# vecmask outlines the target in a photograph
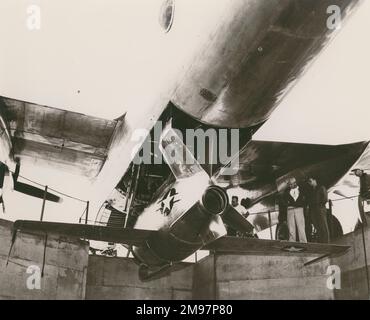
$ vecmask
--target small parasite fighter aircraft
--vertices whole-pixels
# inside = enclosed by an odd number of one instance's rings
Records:
[[[165,128],[160,139],[160,149],[168,165],[175,180],[171,182],[165,182],[157,192],[153,200],[138,217],[132,229],[114,226],[99,226],[30,221],[15,221],[14,230],[36,230],[61,233],[88,239],[122,243],[130,245],[136,262],[140,265],[139,276],[142,281],[149,280],[162,276],[170,270],[176,262],[180,262],[198,250],[205,249],[229,253],[280,253],[284,251],[292,254],[304,252],[326,255],[341,253],[349,248],[345,246],[314,244],[300,244],[277,241],[267,241],[255,239],[224,237],[228,234],[225,225],[229,226],[243,233],[250,233],[254,226],[230,205],[228,195],[222,183],[225,178],[222,174],[223,167],[213,176],[209,176],[173,129],[169,126]],[[296,151],[306,148],[310,151],[315,151],[317,162],[305,166],[301,163],[299,167],[292,170],[287,165],[283,170],[291,170],[271,184],[263,178],[258,179],[266,184],[260,189],[268,197],[279,192],[286,179],[293,176],[299,178],[306,176],[326,176],[332,185],[343,174],[343,170],[348,170],[363,152],[368,143],[363,143],[333,147],[310,145],[285,145],[285,151],[292,147]],[[256,155],[256,144],[266,152],[275,148],[266,142],[257,142],[251,141],[241,153],[243,159],[252,152]],[[295,165],[294,155],[290,153],[282,157],[291,165]],[[170,160],[175,152],[177,161]],[[262,193],[259,198],[256,202],[264,198]],[[253,163],[252,159],[248,159],[248,163]],[[336,169],[330,169],[335,165]]]
[[[259,231],[277,223],[277,216],[256,215],[247,219],[229,203],[228,190],[239,187],[248,195],[244,206],[251,208],[261,204],[268,208],[275,203],[275,196],[283,190],[289,177],[295,177],[300,184],[312,174],[329,188],[336,184],[358,159],[367,147],[368,142],[331,146],[273,142],[252,140],[253,133],[264,124],[289,90],[312,61],[336,32],[335,24],[328,22],[331,18],[328,7],[339,10],[342,23],[360,1],[356,0],[264,0],[252,1],[240,0],[200,1],[203,11],[190,0],[164,0],[158,8],[161,28],[155,35],[163,52],[158,57],[162,70],[158,70],[158,76],[175,69],[175,74],[163,87],[150,85],[143,87],[143,77],[130,78],[141,91],[125,91],[132,105],[127,107],[123,116],[110,121],[6,98],[1,99],[2,118],[12,145],[13,154],[23,161],[37,159],[48,165],[75,171],[94,179],[94,191],[91,200],[96,211],[107,202],[112,214],[106,219],[105,224],[87,225],[29,221],[17,221],[14,225],[15,230],[28,229],[61,233],[82,238],[130,245],[135,259],[140,266],[139,273],[142,280],[152,279],[170,270],[174,263],[181,261],[199,249],[205,249],[226,252],[307,252],[325,254],[342,252],[346,247],[317,244],[295,244],[277,241],[268,242],[255,239],[226,237],[226,225],[244,233],[250,233],[253,228]],[[178,133],[188,129],[213,129],[217,132],[224,127],[232,136],[232,130],[238,130],[238,145],[236,149],[227,147],[230,163],[209,160],[217,153],[207,146],[203,163],[198,158],[200,150],[191,150]],[[151,148],[158,148],[160,152],[151,152],[149,163],[136,164],[130,155],[139,153],[138,143],[144,146],[148,140]],[[134,53],[142,56],[140,61],[151,61],[153,49]],[[158,120],[165,128],[158,138],[152,133]],[[179,40],[187,39],[186,45],[178,49]],[[143,140],[138,139],[137,129],[144,131]],[[148,17],[136,11],[138,21]],[[148,67],[144,62],[140,67],[145,75]],[[180,61],[183,50],[190,54]],[[148,21],[143,27],[152,26],[155,22]],[[112,223],[113,217],[118,218],[119,223]],[[9,166],[4,156],[0,161]],[[160,88],[153,95],[152,88]],[[226,174],[228,168],[235,172]],[[112,197],[112,189],[118,196]],[[230,138],[224,143],[229,146]],[[177,155],[173,162],[173,152]]]

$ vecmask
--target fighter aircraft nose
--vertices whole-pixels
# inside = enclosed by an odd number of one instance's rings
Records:
[[[209,212],[214,215],[218,215],[223,213],[226,209],[228,205],[228,197],[226,192],[221,187],[215,186],[209,186],[203,195],[202,199],[202,203],[205,209]]]

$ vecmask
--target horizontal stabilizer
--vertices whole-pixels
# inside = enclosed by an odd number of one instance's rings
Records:
[[[47,222],[33,221],[17,220],[13,227],[14,231],[20,230],[25,231],[36,231],[56,233],[76,237],[92,240],[127,244],[137,246],[143,245],[149,237],[156,233],[155,231],[121,228],[107,227],[92,225],[77,224],[63,223]]]

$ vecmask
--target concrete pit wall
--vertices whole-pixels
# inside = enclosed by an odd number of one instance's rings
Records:
[[[367,227],[364,231],[364,238],[362,235],[362,231],[358,230],[352,233],[346,235],[341,239],[336,241],[336,244],[347,245],[352,247],[343,255],[337,257],[333,257],[330,259],[332,265],[337,265],[340,269],[341,289],[337,289],[334,291],[336,300],[347,300],[351,299],[362,300],[370,300],[369,296],[366,270],[370,273],[369,263],[370,265],[370,227]],[[366,254],[367,261],[366,263],[363,239],[365,240]]]
[[[192,292],[193,264],[184,264],[184,268],[174,272],[167,276],[156,280],[145,282],[141,282],[138,277],[138,266],[131,258],[110,258],[99,256],[89,256],[89,266],[87,276],[86,299],[103,299],[107,300],[114,299],[126,300],[124,299],[147,300],[177,300],[192,299]]]
[[[351,299],[370,300],[370,283],[368,276],[370,277],[370,227],[360,230],[350,233],[335,241],[334,244],[351,246],[349,250],[343,254],[324,259],[308,266],[302,266],[306,262],[312,260],[314,256],[298,256],[240,255],[212,255],[199,262],[194,269],[194,290],[193,299],[324,299],[347,300]],[[339,277],[340,281],[340,289],[328,289],[327,284],[329,278],[328,271],[328,266],[338,266],[340,271]],[[335,285],[338,285],[337,279]]]
[[[221,254],[211,255],[193,265],[189,265],[160,279],[142,283],[138,278],[138,267],[131,258],[110,258],[99,256],[88,256],[88,242],[48,233],[45,252],[45,234],[19,232],[9,258],[8,267],[6,263],[11,242],[12,223],[0,219],[0,299],[161,299],[165,300],[200,299],[219,299],[223,300],[234,299],[369,299],[366,271],[369,267],[370,251],[370,227],[364,231],[368,263],[365,259],[362,230],[346,235],[335,243],[352,246],[348,252],[337,257],[327,258],[308,266],[302,265],[315,256],[294,256],[287,254],[277,255],[253,255]],[[329,265],[337,265],[341,271],[341,289],[331,290],[327,288],[327,270]],[[35,266],[42,270],[44,260],[44,276],[41,280],[41,289],[27,289],[27,281],[32,274],[27,274],[27,268]]]
[[[66,238],[58,235],[48,234],[45,251],[45,234],[19,232],[9,258],[9,262],[6,267],[6,263],[11,243],[11,235],[12,223],[4,220],[0,220],[0,299],[48,299],[52,300],[59,299],[85,299],[85,293],[86,279],[88,260],[88,243],[77,239]],[[40,281],[41,288],[30,290],[27,286],[27,281],[32,276],[37,276],[37,269],[32,269],[31,273],[27,273],[27,269],[31,266],[35,266],[40,271],[42,271],[43,265],[44,260],[44,275]],[[35,280],[32,284],[36,284]]]
[[[305,267],[303,264],[316,257],[310,256],[304,256],[297,257],[285,255],[280,256],[256,255],[212,255],[200,261],[195,267],[193,284],[194,282],[193,299],[214,299],[227,300],[231,299],[240,300],[269,299],[273,300],[302,299],[321,299],[330,300],[334,299],[334,295],[333,291],[327,288],[326,283],[328,277],[326,273],[329,262],[327,259]]]

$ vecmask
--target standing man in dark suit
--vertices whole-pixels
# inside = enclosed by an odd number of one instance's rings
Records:
[[[282,208],[286,209],[287,217],[287,222],[289,233],[289,241],[297,241],[296,236],[296,228],[298,231],[299,242],[307,243],[305,228],[304,210],[306,206],[306,196],[301,188],[298,186],[295,178],[290,178],[288,184],[288,188],[284,192],[281,198],[280,204]]]
[[[359,169],[358,168],[351,171],[358,177],[359,177],[360,181],[360,190],[358,200],[358,206],[362,222],[365,227],[368,224],[366,215],[364,211],[364,201],[369,200],[370,198],[370,176],[363,171],[365,170]]]
[[[308,180],[308,185],[312,188],[308,198],[309,214],[314,226],[318,233],[319,243],[329,243],[330,237],[328,225],[327,220],[327,213],[326,204],[328,200],[327,189],[322,185],[318,185],[317,179],[310,177]]]

